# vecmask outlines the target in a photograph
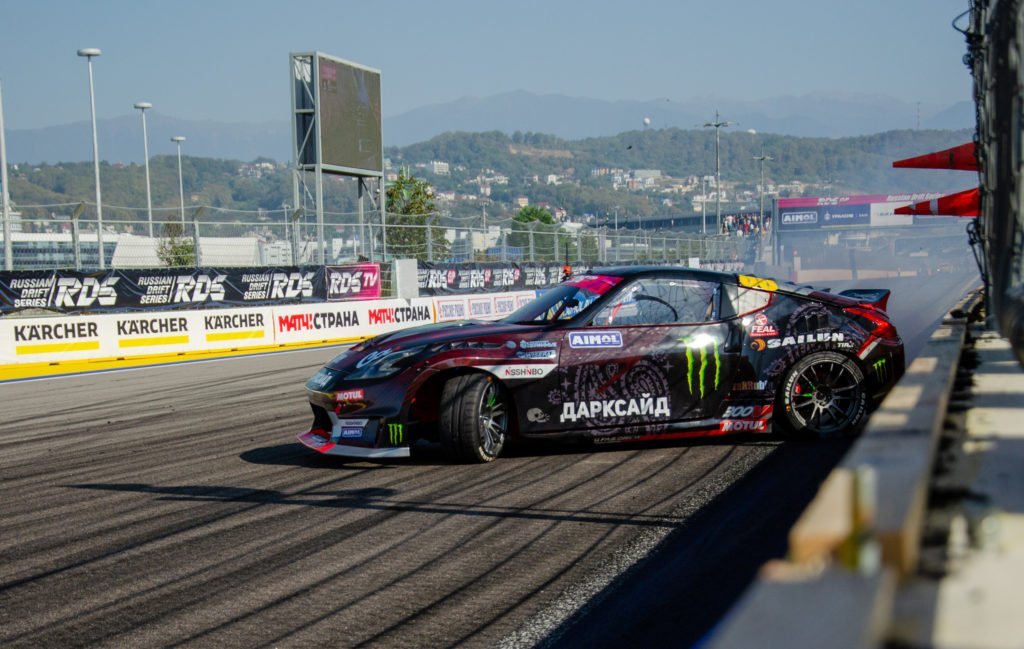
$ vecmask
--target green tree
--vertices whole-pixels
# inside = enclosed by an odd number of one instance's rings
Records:
[[[184,237],[183,227],[179,224],[171,222],[165,224],[157,245],[157,255],[162,264],[169,267],[189,267],[195,265],[195,252],[193,240]]]
[[[432,188],[429,183],[410,174],[408,169],[402,168],[396,181],[388,185],[386,192],[387,227],[387,244],[389,254],[395,257],[413,257],[424,260],[428,259],[428,236],[430,244],[429,256],[433,258],[445,258],[449,256],[449,244],[444,235],[444,228],[436,227],[439,215],[432,197]]]
[[[530,249],[530,231],[533,230],[534,257],[537,261],[557,258],[554,249],[554,233],[560,229],[551,213],[544,209],[534,206],[525,206],[513,218],[509,235],[509,246],[523,248],[523,259],[529,259]]]

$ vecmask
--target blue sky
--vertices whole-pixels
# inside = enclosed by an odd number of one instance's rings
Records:
[[[285,121],[289,110],[287,79],[288,52],[317,50],[382,70],[384,116],[468,96],[487,96],[517,89],[599,99],[760,99],[784,95],[845,92],[882,95],[925,104],[946,104],[970,99],[970,76],[960,60],[965,52],[963,37],[949,26],[954,17],[967,9],[967,0],[662,0],[583,1],[391,0],[384,2],[249,0],[102,1],[5,0],[0,5],[0,70],[7,130],[28,129],[89,119],[86,62],[76,56],[76,49],[95,46],[104,52],[94,63],[97,109],[100,119],[129,114],[135,101],[151,101],[157,113],[182,118],[245,122]]]

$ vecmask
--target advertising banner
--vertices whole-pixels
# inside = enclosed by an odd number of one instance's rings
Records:
[[[46,309],[62,313],[90,313],[257,306],[320,302],[347,299],[379,298],[381,294],[381,276],[378,264],[355,264],[348,266],[335,266],[308,269],[299,267],[267,268],[134,269],[82,272],[73,270],[0,272],[0,314],[30,308]]]
[[[778,222],[780,230],[811,230],[825,228],[859,226],[891,227],[909,224],[908,219],[894,218],[892,211],[897,207],[942,195],[934,193],[907,193],[903,194],[857,195],[849,196],[782,198],[778,199]]]
[[[375,263],[362,263],[353,265],[326,267],[326,295],[327,301],[336,301],[356,299],[376,299],[381,297],[381,280],[380,265]]]
[[[0,318],[0,361],[10,363],[54,362],[95,358],[126,358],[139,355],[172,354],[193,351],[262,346],[274,344],[273,318],[270,308],[247,309],[199,310],[152,313],[119,313],[84,316],[60,316],[45,318]]]
[[[559,262],[541,263],[498,262],[460,263],[427,262],[419,261],[418,266],[418,276],[419,296],[429,296],[532,290],[551,287],[561,282],[564,264]],[[576,274],[590,270],[575,265],[571,268]]]
[[[488,295],[455,295],[436,297],[432,299],[437,322],[464,320],[495,320],[503,318],[537,298],[537,291],[523,291],[521,292],[496,294]]]

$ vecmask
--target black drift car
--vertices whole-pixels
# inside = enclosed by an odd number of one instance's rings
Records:
[[[835,294],[756,277],[668,267],[603,268],[561,283],[501,321],[432,324],[377,336],[337,355],[305,385],[314,416],[310,430],[298,436],[305,445],[321,453],[364,458],[404,457],[417,439],[437,440],[454,460],[484,462],[496,459],[510,437],[543,438],[583,436],[597,443],[712,436],[736,432],[768,433],[778,429],[822,437],[856,431],[869,409],[889,391],[904,371],[904,346],[884,310],[889,290],[861,290]]]

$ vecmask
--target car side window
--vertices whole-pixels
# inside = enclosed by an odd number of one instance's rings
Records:
[[[695,280],[661,278],[663,279],[639,279],[624,287],[617,296],[598,313],[591,324],[598,326],[615,326],[648,325],[707,322],[717,318],[716,305],[720,284]]]
[[[734,285],[725,285],[721,303],[721,318],[729,318],[759,310],[767,306],[771,300],[771,294],[765,291]]]

